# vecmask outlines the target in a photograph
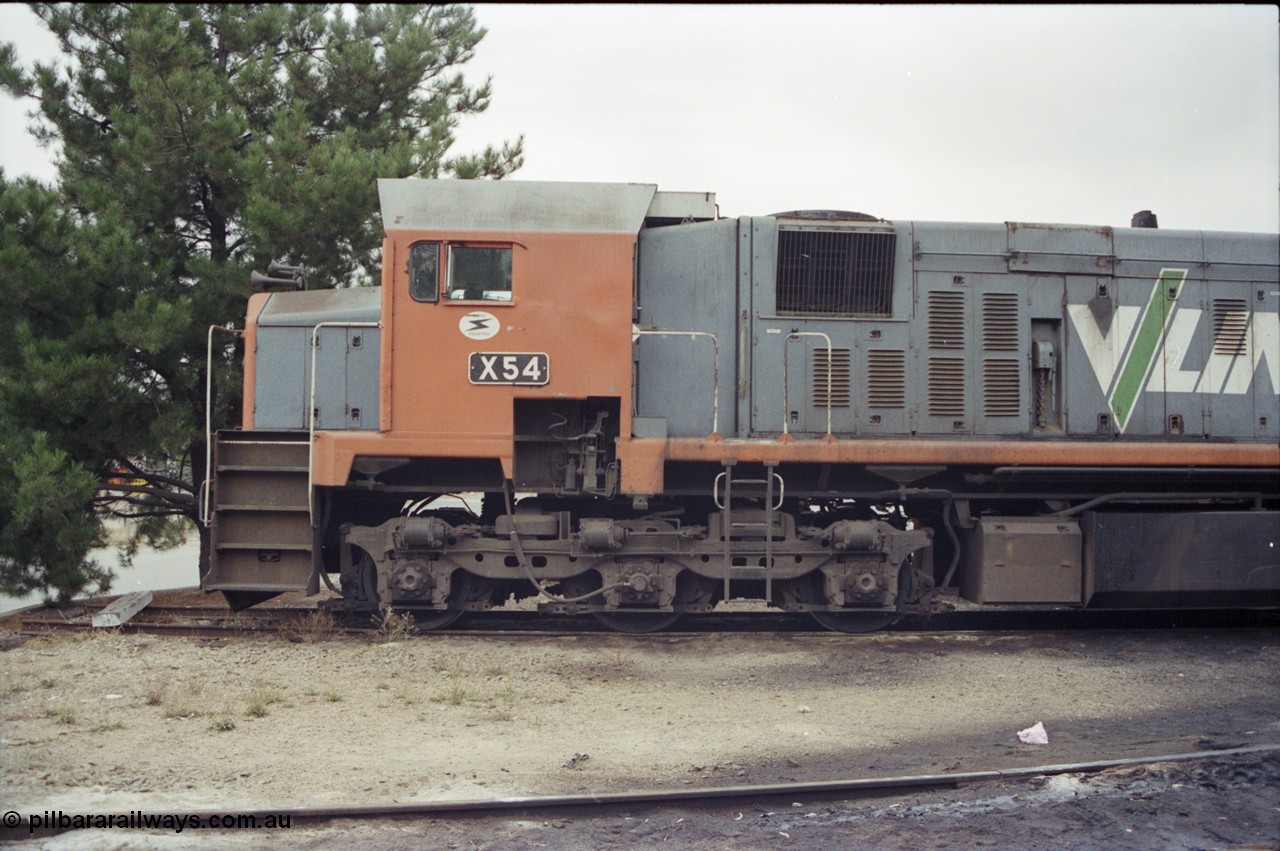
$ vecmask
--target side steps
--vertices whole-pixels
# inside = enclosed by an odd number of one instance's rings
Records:
[[[214,480],[210,488],[211,540],[210,568],[201,581],[204,591],[222,591],[235,609],[249,606],[286,591],[317,592],[318,532],[313,528],[310,500],[309,456],[310,448],[308,434],[234,431],[217,434],[214,449]]]
[[[739,540],[739,546],[735,549],[734,538],[744,539],[760,536],[764,549],[765,602],[772,602],[773,532],[775,525],[775,512],[781,507],[785,485],[781,475],[775,472],[773,466],[766,466],[764,479],[734,479],[734,461],[724,461],[724,471],[718,475],[713,486],[713,499],[717,507],[721,509],[721,532],[724,544],[724,582],[723,597],[727,602],[731,597],[731,579],[734,572],[758,572],[753,568],[738,568],[733,563],[734,557],[746,554],[743,540]],[[764,505],[761,519],[734,520],[732,504],[734,486],[746,486],[749,493],[754,487],[755,493],[763,497]],[[722,481],[724,490],[722,501],[720,490]]]

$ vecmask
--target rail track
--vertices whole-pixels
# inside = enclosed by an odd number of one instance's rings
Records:
[[[1048,609],[1037,611],[952,611],[925,617],[907,616],[881,632],[908,633],[1013,631],[1259,628],[1280,626],[1280,611],[1267,609],[1137,610],[1074,610]],[[130,633],[221,639],[233,635],[277,634],[296,640],[312,640],[323,635],[375,635],[388,632],[373,614],[318,615],[312,606],[276,607],[236,612],[215,605],[151,605],[122,626],[101,628]],[[412,630],[418,636],[480,635],[499,636],[507,635],[548,636],[588,633],[617,634],[589,616],[544,615],[530,610],[498,610],[471,612],[446,629]],[[655,634],[673,636],[715,633],[775,633],[833,635],[804,614],[770,611],[724,611],[683,616],[677,627]],[[93,632],[92,615],[106,606],[108,600],[94,600],[63,609],[39,608],[12,613],[0,621],[9,634],[34,635],[55,632]],[[404,636],[408,623],[397,633]]]
[[[1090,774],[1119,768],[1269,754],[1280,750],[1280,744],[1271,743],[1248,747],[1002,769],[936,774],[741,785],[690,789],[660,789],[625,792],[503,797],[478,799],[273,808],[238,811],[237,817],[259,820],[287,818],[290,825],[315,824],[341,819],[369,820],[428,816],[462,818],[496,814],[527,815],[556,811],[600,814],[640,805],[692,805],[716,803],[747,802],[760,806],[805,796],[811,804],[849,795],[873,796],[899,792],[914,792],[996,781],[1019,781],[1064,774]],[[21,817],[0,835],[47,836],[65,832],[67,828],[32,826],[30,817]],[[154,818],[188,819],[196,816],[206,822],[222,815],[218,811],[195,810],[171,813],[148,813]]]

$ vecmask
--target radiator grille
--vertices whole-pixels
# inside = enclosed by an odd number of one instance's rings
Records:
[[[777,313],[783,315],[835,316],[864,315],[887,316],[891,314],[895,240],[897,234],[890,232],[780,230],[776,287]]]
[[[814,407],[848,408],[850,403],[851,358],[849,349],[830,349],[830,357],[826,348],[813,350],[812,387],[812,396]]]
[[[984,293],[982,297],[982,330],[984,351],[1000,352],[1018,351],[1018,295],[1013,293]]]
[[[947,349],[960,349],[964,347],[965,339],[965,294],[961,292],[934,291],[928,293],[927,299],[928,307],[928,346],[932,348]]]
[[[906,403],[905,396],[905,352],[898,350],[870,350],[867,354],[868,406],[875,408],[904,408]]]
[[[983,404],[984,414],[989,417],[1014,417],[1020,414],[1021,405],[1018,361],[1007,359],[990,359],[983,363]]]
[[[1247,303],[1244,299],[1215,299],[1212,303],[1213,335],[1214,339],[1214,353],[1224,355],[1243,355],[1248,353],[1247,331],[1249,314]]]
[[[928,359],[928,413],[933,416],[963,417],[965,406],[964,392],[965,362],[960,358],[938,358]]]

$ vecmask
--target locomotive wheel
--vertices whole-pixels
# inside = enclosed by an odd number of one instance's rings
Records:
[[[493,593],[493,581],[462,571],[454,575],[448,602],[451,606],[475,602],[488,598]],[[407,607],[401,610],[412,613],[417,629],[427,631],[443,628],[453,623],[465,614],[467,610],[459,609],[440,610],[434,609],[421,609]]]
[[[853,634],[877,631],[894,623],[901,617],[901,613],[892,611],[831,611],[811,610],[810,613],[817,622],[829,630]]]
[[[649,611],[637,609],[603,612],[591,612],[591,616],[600,623],[613,631],[630,634],[642,634],[660,631],[670,627],[679,620],[681,612]],[[597,574],[589,573],[568,579],[560,583],[561,592],[564,596],[573,597],[581,596],[601,587],[600,580]],[[604,599],[597,597],[587,602],[602,603]]]
[[[595,612],[591,615],[600,623],[613,631],[631,634],[642,634],[661,631],[670,627],[680,619],[681,612],[661,612],[629,611],[627,612]]]
[[[902,616],[902,612],[871,609],[863,610],[853,608],[840,610],[813,609],[808,612],[817,622],[828,630],[851,634],[866,633],[882,629],[894,623]],[[798,603],[812,605],[825,605],[827,601],[824,591],[822,573],[814,572],[788,585],[783,594]]]
[[[451,606],[487,599],[493,592],[493,582],[464,571],[454,576],[448,601]],[[443,628],[455,622],[466,612],[462,609],[432,609],[392,604],[392,611],[409,613],[413,617],[416,630],[424,632]],[[377,600],[376,568],[371,557],[364,553],[356,568],[357,595],[363,595],[364,600]]]

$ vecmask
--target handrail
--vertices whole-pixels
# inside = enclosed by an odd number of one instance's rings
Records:
[[[784,400],[784,421],[783,434],[788,435],[788,413],[789,409],[788,392],[788,359],[787,355],[789,348],[786,343],[807,336],[821,337],[826,341],[827,357],[827,428],[826,432],[828,437],[832,435],[832,356],[833,349],[831,339],[826,333],[810,331],[803,332],[797,331],[792,331],[784,342],[783,396]]]
[[[206,454],[205,475],[197,496],[200,524],[208,528],[212,521],[212,515],[209,508],[212,468],[213,440],[212,429],[212,401],[213,371],[212,352],[214,331],[221,331],[237,337],[243,337],[244,331],[218,325],[210,325],[207,335],[206,374]]]
[[[710,338],[713,345],[713,417],[712,434],[719,434],[718,423],[719,401],[718,385],[719,381],[719,353],[718,338],[714,333],[701,331],[647,330],[633,329],[633,334],[637,335],[689,337],[692,339],[700,336]],[[633,410],[633,416],[637,413]]]
[[[357,322],[329,321],[312,325],[311,350],[310,388],[307,416],[309,441],[308,452],[308,508],[311,527],[315,529],[314,502],[314,456],[316,421],[316,377],[317,355],[319,344],[319,331],[323,328],[381,328],[381,322]]]

